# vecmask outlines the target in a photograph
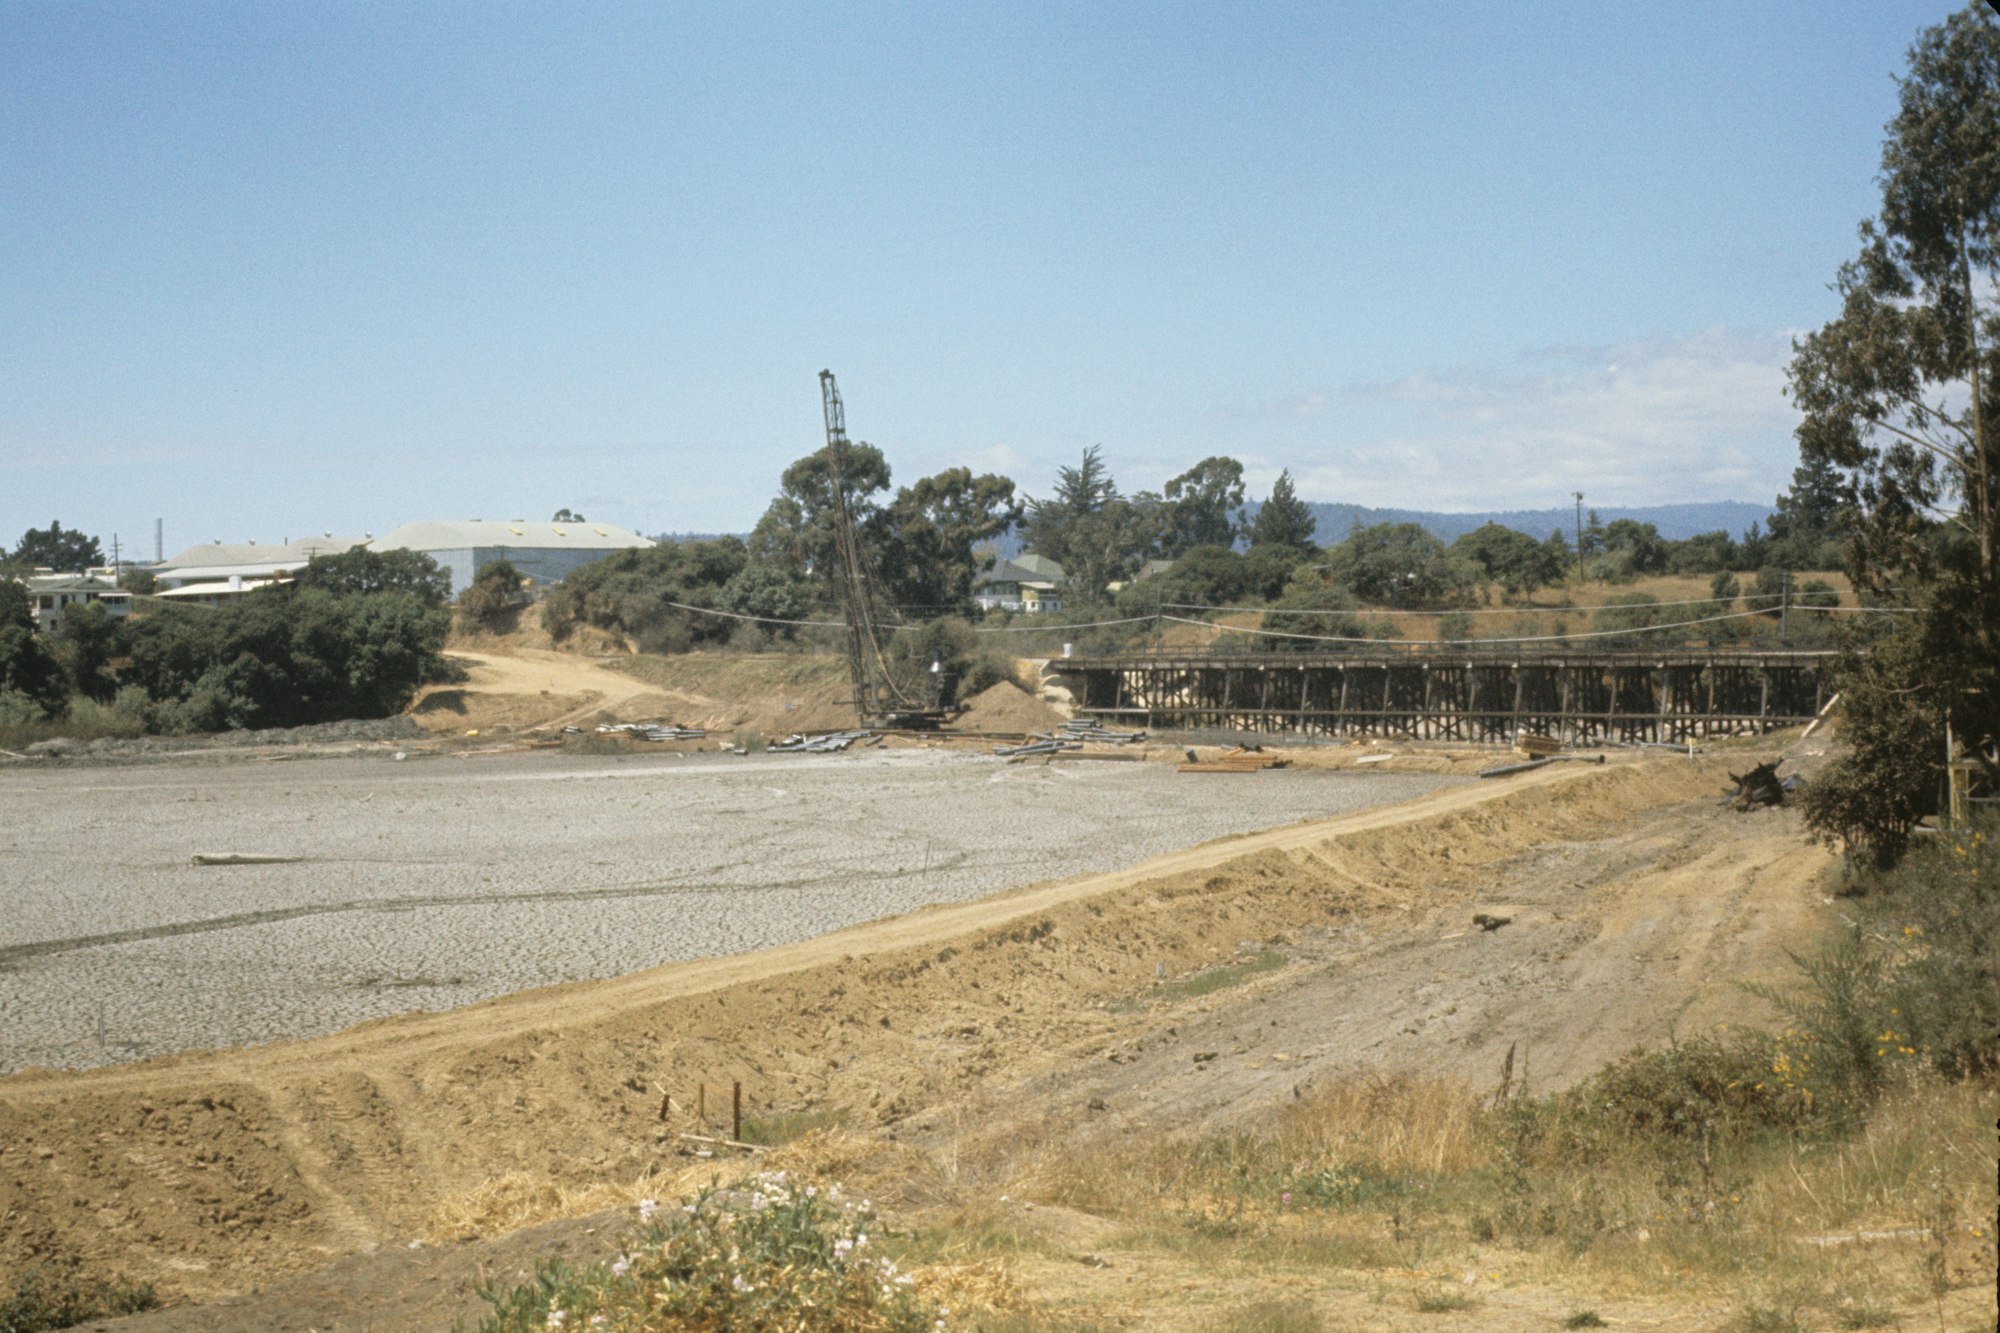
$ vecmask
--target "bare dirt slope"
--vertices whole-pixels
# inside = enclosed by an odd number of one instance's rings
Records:
[[[1407,1062],[1489,1078],[1508,1043],[1522,1042],[1543,1087],[1573,1078],[1619,1048],[1742,1010],[1735,979],[1769,974],[1809,927],[1825,862],[1783,812],[1724,818],[1712,798],[1727,761],[1660,758],[1595,768],[1567,766],[1435,794],[1401,806],[1218,841],[1129,868],[891,918],[784,948],[513,996],[456,1012],[389,1019],[325,1038],[71,1074],[24,1074],[0,1081],[0,1272],[65,1247],[158,1283],[178,1297],[211,1298],[423,1233],[438,1205],[508,1172],[563,1185],[636,1180],[675,1161],[658,1117],[662,1087],[684,1105],[695,1082],[743,1081],[754,1112],[838,1105],[893,1136],[936,1134],[942,1109],[1029,1087],[1033,1112],[1183,1126],[1251,1113],[1298,1082],[1366,1064]],[[1290,961],[1229,998],[1149,1003],[1155,984],[1274,940]],[[1497,899],[1513,906],[1516,922],[1491,935],[1466,933],[1472,908]]]
[[[595,718],[598,712],[635,716],[670,716],[674,701],[636,677],[590,657],[546,648],[506,645],[481,652],[457,651],[447,654],[468,670],[468,681],[427,688],[410,707],[410,714],[433,731],[549,730]]]

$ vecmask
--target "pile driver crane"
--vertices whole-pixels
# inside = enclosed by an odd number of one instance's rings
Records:
[[[941,699],[942,674],[937,663],[932,664],[931,685],[924,697],[914,697],[898,683],[884,653],[875,609],[871,571],[862,549],[847,486],[849,442],[844,423],[844,408],[833,371],[821,370],[820,377],[827,444],[828,480],[839,567],[832,573],[839,585],[845,624],[845,644],[858,722],[864,727],[934,729],[957,713]]]

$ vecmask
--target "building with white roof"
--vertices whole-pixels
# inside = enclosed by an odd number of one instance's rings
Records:
[[[169,590],[196,584],[210,584],[240,590],[244,585],[291,579],[316,555],[336,555],[367,543],[367,537],[340,538],[329,535],[272,545],[215,543],[191,547],[152,569],[158,589]]]
[[[538,583],[557,582],[573,569],[621,550],[653,546],[655,542],[634,532],[608,524],[586,522],[474,521],[422,521],[405,524],[367,544],[373,550],[409,549],[429,555],[451,575],[453,596],[463,591],[483,567],[505,559],[525,577]]]

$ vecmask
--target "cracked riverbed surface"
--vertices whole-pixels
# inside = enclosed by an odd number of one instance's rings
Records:
[[[1302,770],[1200,778],[1154,762],[1016,766],[961,753],[908,750],[820,756],[588,756],[521,754],[392,762],[387,757],[131,769],[23,767],[0,770],[0,1073],[32,1065],[85,1067],[197,1048],[310,1036],[411,1010],[448,1008],[531,987],[618,975],[664,963],[771,947],[931,903],[971,899],[1014,886],[1116,867],[1214,838],[1406,799],[1457,780],[1420,775]],[[194,853],[234,852],[305,858],[288,864],[193,866]]]

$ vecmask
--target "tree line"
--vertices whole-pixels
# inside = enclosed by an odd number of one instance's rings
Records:
[[[0,578],[0,726],[30,727],[86,710],[105,731],[122,734],[211,732],[388,716],[403,710],[423,684],[454,676],[442,650],[450,624],[449,577],[428,556],[406,551],[355,551],[313,559],[292,584],[263,587],[218,608],[155,604],[142,615],[114,619],[100,602],[69,607],[51,635],[36,634],[28,591],[19,582]]]

